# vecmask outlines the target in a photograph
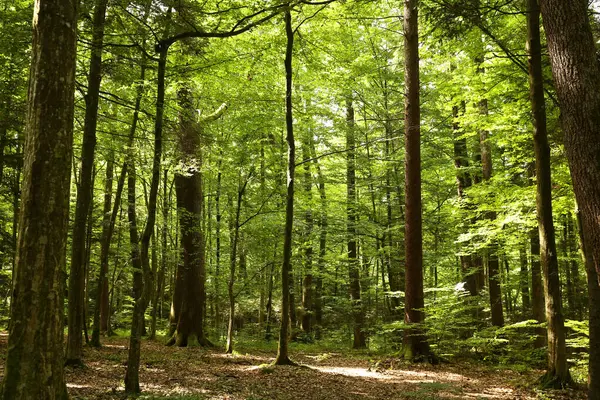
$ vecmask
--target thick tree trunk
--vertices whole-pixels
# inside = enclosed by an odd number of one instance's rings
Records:
[[[550,148],[548,143],[543,86],[539,17],[540,11],[537,0],[528,0],[528,27],[530,96],[534,118],[534,145],[536,164],[537,197],[536,201],[537,215],[540,239],[540,256],[544,277],[544,289],[546,309],[548,344],[548,370],[543,380],[545,385],[563,387],[571,382],[566,356],[566,343],[559,275],[552,210],[552,189],[550,161]],[[560,40],[553,31],[552,18],[548,22],[544,15],[545,24],[549,22],[551,29],[548,33],[548,40],[559,97],[563,106],[565,98],[561,94],[561,76],[556,64],[556,40]],[[557,2],[550,0],[543,0],[542,7],[547,7],[549,3],[559,3],[558,9],[564,9],[564,2]],[[587,25],[587,18],[584,7],[583,17]],[[583,6],[584,2],[575,2]],[[563,123],[566,115],[563,111]],[[600,156],[600,147],[598,147],[598,156]],[[570,4],[567,9],[572,10]],[[561,19],[561,24],[566,23]]]
[[[561,122],[564,132],[565,148],[569,162],[574,191],[581,212],[585,237],[590,247],[596,272],[600,277],[600,68],[596,55],[596,48],[590,25],[587,8],[588,2],[581,0],[570,2],[555,0],[540,0],[541,9],[555,84],[561,110]]]
[[[85,280],[84,268],[85,260],[85,242],[86,222],[92,198],[92,173],[94,162],[100,85],[102,76],[101,71],[105,17],[108,0],[97,0],[94,10],[92,46],[88,79],[88,91],[85,97],[86,105],[83,140],[81,154],[81,160],[80,181],[78,187],[72,239],[71,268],[69,278],[68,337],[66,355],[66,365],[82,365],[82,334]]]
[[[405,323],[408,327],[404,332],[403,349],[404,357],[410,361],[426,360],[431,358],[429,345],[424,331],[419,327],[410,326],[424,322],[423,262],[422,233],[421,182],[420,125],[419,43],[418,38],[418,0],[404,0],[404,40],[405,72],[405,219],[405,246],[406,262],[405,285]]]
[[[77,2],[70,0],[36,0],[34,9],[32,55],[25,134],[24,171],[21,208],[18,227],[19,231],[13,284],[11,320],[4,373],[0,395],[3,400],[55,399],[60,400],[68,399],[63,368],[63,284],[69,209],[69,193],[72,158],[76,44]]]
[[[579,249],[581,258],[584,263],[586,270],[588,285],[589,315],[589,355],[588,378],[588,400],[600,400],[600,287],[597,283],[598,279],[593,260],[591,249],[585,239],[581,218],[581,213],[576,211],[579,237]]]
[[[361,298],[361,289],[360,274],[358,262],[357,237],[356,229],[357,221],[356,188],[355,132],[355,118],[352,98],[350,96],[346,101],[346,116],[347,128],[346,137],[347,159],[347,236],[347,251],[350,289],[350,298],[352,307],[353,323],[353,348],[357,349],[366,348],[366,336],[364,330],[364,325],[365,315]]]
[[[172,336],[168,344],[183,347],[194,344],[205,346],[212,346],[205,334],[203,325],[206,296],[205,287],[206,280],[204,238],[201,227],[203,200],[202,175],[201,176],[202,156],[200,150],[200,142],[202,125],[195,123],[195,113],[189,88],[184,86],[178,92],[178,100],[180,105],[178,147],[180,162],[184,169],[184,173],[176,173],[175,178],[175,183],[179,221],[181,236],[182,263],[178,265],[176,283],[172,308],[174,312],[171,317]],[[226,108],[222,107],[214,115],[206,118],[211,120],[219,117]]]
[[[290,360],[288,351],[290,320],[290,281],[291,263],[294,204],[295,158],[295,147],[293,127],[293,111],[292,106],[293,70],[292,59],[293,55],[294,33],[292,29],[292,23],[291,12],[288,7],[284,12],[285,28],[287,43],[285,56],[286,86],[286,140],[288,148],[287,167],[287,179],[286,214],[284,237],[282,272],[282,290],[281,323],[279,336],[278,351],[275,363],[277,365],[288,365],[294,363]]]

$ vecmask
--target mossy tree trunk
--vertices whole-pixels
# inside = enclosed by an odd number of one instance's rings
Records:
[[[63,301],[67,234],[68,226],[71,167],[73,152],[73,131],[77,14],[78,2],[71,0],[36,0],[34,9],[32,55],[25,133],[24,170],[12,299],[11,318],[5,367],[0,396],[4,400],[64,400],[68,399],[63,366]]]

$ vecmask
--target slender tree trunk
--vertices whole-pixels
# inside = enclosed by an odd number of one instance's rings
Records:
[[[310,143],[313,140],[312,133],[309,129],[305,141],[302,145],[304,176],[304,188],[306,195],[308,206],[305,211],[304,216],[306,228],[304,234],[304,270],[305,270],[303,282],[302,299],[303,312],[301,324],[303,331],[307,334],[311,334],[314,316],[314,312],[313,295],[314,291],[313,276],[313,257],[312,234],[313,226],[312,203],[312,181],[311,164],[310,160],[311,156]]]
[[[546,321],[545,306],[545,298],[542,280],[542,271],[540,259],[540,251],[539,230],[535,229],[530,234],[531,273],[531,280],[532,316],[538,323],[542,323]],[[543,327],[536,328],[536,333],[537,337],[535,341],[535,347],[540,348],[545,347],[547,342],[547,330]]]
[[[528,27],[530,96],[534,118],[534,130],[533,134],[536,165],[537,196],[536,203],[540,242],[540,256],[542,268],[544,275],[544,288],[546,311],[548,343],[548,370],[543,380],[545,385],[556,387],[563,387],[571,382],[566,356],[566,342],[560,288],[559,272],[552,211],[552,189],[550,161],[550,149],[547,136],[541,53],[539,16],[540,12],[538,0],[528,0],[528,16],[527,23]],[[553,34],[551,31],[547,33],[551,56],[554,56],[555,47]],[[554,73],[557,80],[557,90],[562,104],[566,105],[563,101],[559,87],[561,83],[554,64]],[[542,4],[554,3],[554,1],[544,0]],[[598,154],[600,157],[600,146]]]
[[[25,132],[24,175],[12,298],[11,320],[4,373],[0,394],[2,400],[52,399],[63,400],[68,399],[63,368],[63,282],[69,210],[69,199],[73,137],[77,10],[77,2],[69,0],[36,0],[34,10],[32,57]]]
[[[522,307],[522,314],[524,319],[526,320],[531,308],[531,303],[529,293],[529,276],[527,256],[527,251],[524,243],[519,249],[520,267],[520,279],[519,284],[521,297]]]
[[[110,150],[106,165],[106,173],[104,185],[104,197],[101,248],[101,261],[97,287],[96,306],[94,312],[91,345],[95,347],[100,347],[101,315],[101,310],[103,306],[103,300],[108,298],[104,296],[104,287],[107,280],[108,266],[108,252],[104,253],[104,249],[111,223],[111,210],[114,168],[114,151]]]
[[[81,154],[81,162],[80,181],[78,188],[72,238],[71,268],[69,278],[68,337],[66,355],[66,365],[82,365],[82,340],[81,333],[83,324],[85,280],[84,270],[85,258],[85,242],[86,222],[92,198],[92,173],[94,162],[100,85],[102,77],[101,70],[105,17],[108,0],[97,0],[94,10],[92,46],[88,79],[88,92],[85,97],[86,105],[83,140]]]
[[[327,248],[327,198],[324,175],[321,167],[317,159],[315,145],[314,141],[311,141],[311,155],[316,168],[320,203],[319,228],[319,249],[317,265],[318,271],[315,281],[314,302],[315,324],[315,338],[320,339],[321,333],[321,329],[323,322],[323,302],[322,298],[323,288],[323,275],[325,271],[325,259]]]
[[[221,150],[218,163],[217,184],[215,201],[216,213],[216,252],[215,256],[216,260],[215,265],[215,280],[214,284],[215,298],[215,330],[219,338],[220,336],[221,328],[220,289],[219,285],[220,277],[221,244],[221,221],[222,217],[220,207],[221,187],[222,171],[221,173],[222,157],[222,152]]]
[[[235,315],[235,300],[234,289],[236,266],[236,261],[237,251],[240,234],[240,219],[241,207],[244,194],[249,178],[247,178],[242,186],[238,188],[237,202],[236,203],[235,218],[232,222],[232,230],[231,234],[232,238],[230,261],[230,275],[228,284],[229,306],[229,317],[226,349],[226,353],[230,354],[233,353],[233,335]]]
[[[156,328],[159,306],[162,302],[162,296],[164,289],[165,272],[167,265],[167,224],[169,204],[167,193],[168,171],[166,168],[163,174],[163,193],[162,216],[161,239],[161,263],[157,278],[156,287],[153,303],[152,317],[150,339],[154,339],[156,335]]]
[[[405,111],[404,115],[405,123],[405,247],[406,261],[405,284],[405,323],[408,328],[404,330],[403,352],[405,359],[413,361],[431,359],[430,349],[425,333],[422,328],[414,325],[424,322],[424,311],[422,229],[421,190],[420,121],[419,45],[418,34],[418,0],[404,0],[404,45],[405,67]]]
[[[279,338],[277,357],[275,361],[275,365],[286,365],[293,364],[289,357],[288,349],[290,320],[290,287],[292,240],[294,208],[295,155],[295,148],[293,126],[292,91],[293,66],[292,64],[294,37],[294,33],[292,29],[292,19],[289,4],[284,13],[285,27],[287,42],[285,57],[286,85],[286,141],[288,146],[287,169],[287,188],[283,255],[282,272],[282,290],[281,323]]]
[[[150,297],[152,277],[149,260],[149,248],[155,225],[158,189],[160,181],[160,172],[162,153],[162,136],[164,105],[165,83],[165,74],[168,48],[160,50],[158,65],[158,81],[156,111],[154,133],[154,149],[147,221],[139,242],[139,254],[141,265],[141,273],[137,273],[141,283],[134,282],[134,286],[139,285],[138,292],[135,297],[135,301],[132,319],[127,368],[125,378],[125,392],[130,393],[140,393],[139,374],[141,339],[144,324],[144,316]],[[133,166],[134,160],[130,159],[128,166],[129,171]],[[132,125],[131,130],[135,130],[135,125]],[[134,121],[136,119],[134,111]]]
[[[358,262],[357,238],[356,229],[357,222],[356,189],[355,131],[355,118],[352,98],[350,96],[346,101],[346,117],[347,127],[346,138],[347,160],[347,250],[350,290],[350,297],[352,306],[353,324],[353,348],[357,349],[366,348],[366,338],[364,330],[364,311],[361,299],[361,293],[360,274]]]

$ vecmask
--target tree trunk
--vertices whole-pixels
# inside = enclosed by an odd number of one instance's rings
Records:
[[[561,123],[564,133],[565,146],[576,198],[581,211],[584,234],[591,250],[596,273],[600,276],[600,82],[600,69],[596,55],[596,48],[590,25],[587,7],[588,3],[584,1],[566,2],[558,0],[541,0],[540,4],[546,33],[555,86],[561,110]],[[567,378],[565,373],[561,378]]]
[[[236,203],[235,218],[232,222],[231,227],[233,232],[229,232],[232,238],[230,261],[230,275],[228,285],[229,307],[229,315],[226,350],[226,353],[231,354],[233,353],[233,335],[235,315],[235,301],[234,288],[236,268],[236,260],[240,234],[240,219],[241,207],[244,194],[249,178],[249,176],[242,186],[238,188],[237,201]]]
[[[504,318],[502,301],[501,280],[501,274],[498,253],[498,245],[495,239],[492,239],[492,243],[486,248],[486,259],[488,270],[488,279],[492,325],[497,326],[504,326]],[[491,147],[488,141],[488,132],[483,129],[480,133],[482,175],[483,181],[490,181],[492,174],[492,160]],[[480,114],[484,116],[488,114],[488,110],[487,99],[483,99],[479,104]],[[496,219],[496,211],[489,211],[486,216],[490,220]]]
[[[542,323],[546,321],[545,306],[545,298],[542,280],[542,272],[540,258],[540,252],[539,229],[534,229],[530,234],[531,273],[531,280],[532,316],[538,323]],[[543,327],[536,328],[536,333],[537,337],[534,344],[536,348],[541,348],[546,346],[547,340],[547,330]]]
[[[358,262],[357,239],[356,227],[357,223],[356,186],[355,132],[355,118],[352,98],[350,96],[346,101],[346,117],[347,127],[346,138],[347,160],[347,252],[349,273],[350,295],[353,319],[353,348],[357,349],[366,348],[366,338],[364,330],[364,325],[365,315],[361,299],[361,292],[360,275]]]
[[[100,85],[102,77],[101,70],[105,17],[108,0],[97,0],[94,10],[92,46],[88,79],[88,91],[85,97],[86,105],[83,140],[81,154],[80,182],[78,186],[75,215],[73,226],[71,264],[69,279],[68,336],[66,358],[66,365],[82,365],[82,340],[81,333],[84,322],[83,317],[85,278],[84,274],[85,254],[85,235],[87,218],[92,198],[92,173],[94,161]]]
[[[158,66],[157,100],[154,133],[154,148],[151,183],[148,204],[148,214],[146,224],[139,243],[140,244],[139,255],[141,263],[141,274],[138,269],[137,277],[142,283],[134,282],[134,286],[138,286],[133,310],[127,367],[125,378],[125,392],[130,393],[139,393],[140,389],[139,382],[139,373],[141,338],[144,325],[144,314],[149,302],[152,278],[149,260],[149,246],[154,230],[156,215],[158,189],[160,181],[160,170],[162,154],[162,136],[165,88],[165,74],[168,48],[160,50]],[[134,168],[134,161],[132,157],[128,163],[128,169]],[[131,131],[135,131],[136,125],[132,124]],[[134,121],[137,121],[136,113],[134,110]]]
[[[142,264],[140,255],[136,208],[136,178],[135,162],[131,149],[131,153],[128,157],[127,165],[128,185],[128,207],[127,211],[128,215],[131,259],[131,263],[133,268],[133,287],[134,309],[132,317],[131,333],[127,367],[125,382],[126,391],[132,393],[137,393],[140,391],[139,384],[139,369],[140,345],[142,326],[139,316],[140,312],[140,298],[142,294],[144,284],[142,273]]]
[[[293,364],[289,357],[288,350],[290,319],[290,281],[291,263],[294,204],[295,159],[295,148],[293,126],[292,89],[293,68],[292,64],[294,37],[294,33],[292,29],[292,23],[291,12],[288,6],[284,12],[285,28],[287,41],[285,57],[286,87],[286,141],[288,146],[287,169],[287,188],[283,255],[282,272],[282,291],[281,322],[277,357],[275,361],[275,365],[286,365]]]
[[[177,199],[177,205],[181,235],[182,263],[178,266],[177,275],[172,307],[174,311],[171,322],[173,332],[168,344],[183,347],[194,344],[205,346],[212,346],[205,334],[203,325],[206,296],[205,287],[206,280],[204,238],[201,228],[203,201],[203,194],[201,168],[203,160],[200,150],[200,139],[203,126],[194,122],[195,113],[189,88],[185,86],[178,90],[178,100],[180,105],[178,147],[180,162],[184,169],[184,173],[176,173],[175,178],[175,184]],[[204,118],[208,121],[218,118],[224,111],[225,107],[221,107],[214,115]]]
[[[326,262],[325,259],[327,248],[327,200],[325,183],[325,179],[320,165],[317,159],[314,141],[311,140],[311,155],[317,171],[317,178],[320,202],[319,229],[319,251],[317,264],[318,266],[318,273],[315,280],[314,302],[315,324],[315,338],[320,340],[323,312],[323,302],[322,298],[323,288],[323,277]]]
[[[162,216],[161,239],[161,263],[157,278],[156,287],[153,303],[152,317],[150,339],[154,339],[156,335],[156,328],[159,306],[162,302],[166,267],[167,267],[167,223],[169,207],[169,199],[167,195],[168,169],[165,169],[163,179],[163,195]]]
[[[581,257],[585,265],[588,284],[589,310],[589,355],[588,378],[588,400],[600,400],[600,287],[597,283],[598,279],[593,260],[591,249],[585,239],[581,218],[581,213],[576,211],[579,237],[579,249]]]
[[[310,143],[313,139],[311,130],[308,130],[305,140],[302,146],[304,174],[304,189],[308,206],[305,211],[304,216],[305,221],[304,244],[304,276],[302,288],[302,300],[303,312],[301,324],[303,331],[307,334],[311,335],[314,316],[313,291],[314,293],[313,274],[313,257],[312,234],[313,226],[312,203],[312,180],[310,154]]]
[[[536,206],[540,239],[540,256],[544,277],[544,288],[546,311],[548,343],[548,370],[543,380],[545,385],[556,387],[563,387],[571,382],[566,356],[565,330],[563,316],[558,264],[552,210],[552,189],[550,161],[550,149],[547,137],[541,54],[539,17],[540,11],[537,0],[528,0],[528,16],[527,23],[528,27],[530,96],[534,118],[534,131],[533,135],[536,164],[537,192]],[[548,40],[551,56],[556,65],[555,54],[556,49],[556,33],[551,30],[548,33]],[[556,80],[557,91],[562,105],[567,105],[561,95],[561,77],[557,76],[556,66],[552,65]],[[543,7],[556,2],[551,0],[543,0]],[[564,2],[557,2],[561,4],[555,6],[564,9]],[[583,16],[587,25],[587,17],[584,11]],[[563,123],[566,115],[563,111]],[[600,147],[598,147],[598,156],[600,156]],[[543,23],[547,23],[545,15]],[[551,21],[549,27],[553,27]],[[570,5],[567,9],[572,10]]]
[[[93,327],[91,345],[95,347],[100,347],[101,315],[101,310],[103,307],[103,300],[108,301],[108,297],[104,295],[104,288],[108,271],[108,252],[104,253],[104,248],[110,227],[111,221],[111,210],[113,182],[114,164],[114,151],[111,150],[106,165],[106,173],[104,185],[104,197],[101,248],[101,260],[97,288],[96,305],[93,318]]]
[[[531,306],[530,298],[529,293],[529,273],[528,268],[527,253],[526,248],[524,243],[519,249],[520,265],[520,279],[519,283],[522,305],[522,311],[523,319],[527,319]]]
[[[430,349],[425,333],[422,328],[413,325],[424,322],[423,262],[422,233],[421,184],[420,125],[419,42],[418,37],[418,0],[404,0],[404,45],[405,67],[405,111],[404,115],[405,123],[405,247],[406,261],[405,284],[405,324],[409,327],[404,331],[403,348],[404,359],[414,361],[431,359]]]
[[[63,284],[69,209],[69,193],[72,155],[75,76],[77,3],[69,0],[37,0],[34,9],[32,56],[25,134],[24,173],[13,290],[10,328],[4,373],[0,396],[4,400],[54,399],[63,400],[68,398],[63,367]]]

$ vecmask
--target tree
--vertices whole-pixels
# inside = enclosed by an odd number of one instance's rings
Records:
[[[430,351],[428,342],[422,327],[418,326],[424,319],[423,266],[421,193],[420,121],[419,45],[418,34],[418,0],[404,0],[404,42],[405,72],[405,208],[405,251],[406,257],[405,288],[405,323],[407,327],[404,333],[403,349],[404,357],[409,360],[421,360],[430,358]]]
[[[287,165],[287,177],[286,214],[284,237],[283,259],[282,270],[282,290],[281,323],[277,357],[275,361],[275,365],[286,365],[293,364],[289,357],[288,351],[290,310],[290,291],[289,286],[290,280],[293,224],[294,210],[295,155],[295,147],[293,125],[292,90],[293,67],[292,63],[294,39],[294,32],[292,28],[292,20],[289,2],[287,7],[284,12],[285,29],[287,42],[284,62],[286,75],[286,140],[288,148]]]
[[[347,208],[347,245],[348,263],[350,287],[350,296],[352,305],[353,323],[353,348],[357,349],[366,348],[366,338],[364,330],[364,311],[361,299],[360,273],[358,263],[357,236],[356,227],[357,223],[356,190],[356,171],[355,148],[355,117],[352,97],[346,98],[346,118],[347,128],[346,137],[347,159]]]
[[[592,251],[596,272],[600,277],[600,168],[597,168],[600,157],[600,70],[596,56],[596,49],[587,13],[587,2],[580,0],[568,3],[555,0],[540,0],[540,4],[548,45],[554,80],[562,115],[561,124],[565,134],[564,141],[575,194],[581,211],[584,233]]]
[[[28,99],[22,204],[19,219],[19,234],[17,248],[8,350],[0,397],[5,400],[32,399],[68,399],[63,369],[63,281],[68,223],[70,178],[72,157],[77,15],[77,2],[69,0],[37,0],[34,13],[32,55]]]

